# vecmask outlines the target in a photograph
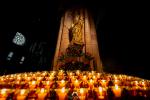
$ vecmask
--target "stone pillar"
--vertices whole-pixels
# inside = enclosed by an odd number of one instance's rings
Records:
[[[83,36],[82,34],[83,38],[82,36],[83,40],[83,42],[85,45],[83,49],[83,52],[88,53],[89,53],[93,56],[95,61],[96,61],[97,69],[95,69],[99,72],[100,72],[104,71],[102,69],[102,63],[100,59],[99,50],[97,40],[96,31],[94,23],[92,19],[88,13],[85,9],[81,9],[80,12],[82,13],[80,14],[84,16],[84,19],[85,17],[84,24],[82,30]],[[60,28],[57,42],[57,45],[54,58],[53,70],[57,70],[58,68],[57,69],[58,61],[57,63],[58,57],[61,53],[65,53],[67,46],[68,48],[69,42],[69,32],[68,30],[71,26],[72,22],[72,18],[71,18],[69,13],[70,13],[69,11],[65,13],[61,20]],[[80,58],[81,62],[83,60],[82,57]],[[89,64],[93,67],[93,63]]]

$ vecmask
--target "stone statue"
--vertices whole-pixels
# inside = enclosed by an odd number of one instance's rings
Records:
[[[82,28],[84,23],[83,16],[79,15],[76,15],[73,19],[73,23],[70,29],[69,30],[69,39],[71,43],[72,44],[83,44],[82,35]]]

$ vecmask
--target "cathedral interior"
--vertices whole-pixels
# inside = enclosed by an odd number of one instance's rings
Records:
[[[149,38],[147,29],[147,25],[149,17],[147,12],[149,12],[146,5],[142,6],[142,2],[124,2],[110,1],[112,2],[97,0],[49,0],[24,0],[16,1],[14,0],[1,2],[2,0],[0,2],[0,100],[150,100],[150,85],[149,60],[148,62],[149,54]]]
[[[145,16],[146,16],[144,8],[140,9],[139,7],[131,3],[120,3],[120,5],[114,2],[105,2],[93,0],[86,1],[74,0],[63,0],[55,2],[46,0],[44,1],[19,1],[15,2],[13,1],[5,2],[1,3],[0,12],[1,10],[0,17],[0,71],[0,75],[19,72],[31,71],[48,70],[52,70],[54,57],[56,48],[58,35],[62,18],[67,10],[71,9],[80,8],[85,8],[91,16],[94,22],[99,50],[100,57],[102,62],[103,70],[104,72],[117,73],[122,73],[131,75],[135,75],[149,79],[149,73],[148,69],[149,65],[147,60],[148,54],[148,41],[144,27],[144,23],[146,20]],[[17,32],[23,34],[25,41],[24,45],[18,45],[12,42]]]

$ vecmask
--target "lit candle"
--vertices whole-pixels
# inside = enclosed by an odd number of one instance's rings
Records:
[[[83,81],[86,82],[87,80],[87,78],[84,74],[83,79]]]
[[[71,79],[72,84],[75,80],[75,76],[72,76]]]
[[[115,79],[114,81],[115,82],[113,83],[118,85],[119,84],[119,80]]]
[[[65,85],[65,81],[63,80],[61,80],[59,84],[60,88],[64,87]]]
[[[94,74],[93,79],[95,83],[97,82],[97,78]]]
[[[7,96],[7,92],[6,94],[7,90],[8,89],[1,89],[0,94],[0,100],[6,100]]]
[[[97,78],[100,78],[100,73],[97,73]]]
[[[17,96],[17,100],[25,100],[27,95],[26,93],[25,95],[26,90],[25,89],[21,89],[19,94]]]
[[[29,89],[34,89],[36,86],[36,81],[32,81],[29,86],[31,88]]]
[[[67,93],[66,89],[65,88],[64,86],[62,89],[56,89],[56,93],[58,94],[59,100],[65,100]]]
[[[40,82],[42,79],[42,77],[37,77],[37,81]]]
[[[98,88],[99,92],[99,97],[97,98],[101,99],[104,99],[103,92],[103,91],[102,87],[100,87]]]
[[[80,100],[85,100],[85,99],[86,95],[85,97],[86,94],[83,88],[80,88],[80,92],[79,96]]]
[[[89,82],[88,85],[89,83],[89,88],[93,88],[94,84],[94,82],[91,78]]]
[[[101,83],[103,87],[106,87],[106,80],[101,80]]]
[[[121,88],[118,87],[118,85],[114,85],[116,86],[113,88],[113,91],[116,97],[120,97],[121,95]]]
[[[20,75],[19,77],[18,75],[17,80],[20,81],[21,79]]]
[[[27,77],[27,79],[25,80],[30,81],[31,79],[31,77]]]
[[[79,81],[76,79],[74,83],[75,88],[79,88]]]
[[[52,81],[45,81],[45,83],[44,84],[46,89],[49,89],[53,83]]]
[[[80,71],[78,70],[77,69],[76,73],[79,77],[80,74]]]
[[[45,100],[45,98],[47,94],[47,93],[43,87],[38,94],[38,100]]]

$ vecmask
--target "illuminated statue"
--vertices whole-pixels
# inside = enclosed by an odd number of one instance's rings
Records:
[[[59,69],[66,70],[95,70],[99,72],[101,72],[103,71],[102,67],[102,63],[100,59],[99,51],[96,33],[95,25],[91,15],[90,15],[86,9],[75,8],[69,10],[64,13],[64,16],[62,16],[60,27],[57,44],[54,58],[53,65],[53,70],[61,70]]]
[[[73,23],[70,29],[69,30],[69,39],[72,45],[73,44],[75,43],[76,44],[83,44],[82,35],[82,29],[84,22],[83,17],[79,15],[76,15],[73,20]]]

